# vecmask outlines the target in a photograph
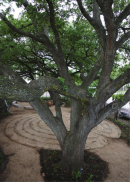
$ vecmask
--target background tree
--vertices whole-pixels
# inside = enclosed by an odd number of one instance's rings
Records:
[[[125,68],[120,74],[113,77],[112,74],[117,65],[117,61],[119,61],[119,55],[123,55],[127,60],[128,56],[129,44],[128,40],[130,36],[129,26],[130,16],[130,3],[127,1],[97,0],[83,1],[79,0],[75,1],[59,1],[47,0],[45,1],[35,0],[33,4],[25,0],[15,0],[18,7],[23,7],[24,10],[20,20],[14,19],[9,10],[0,13],[1,20],[0,24],[1,28],[0,66],[0,70],[4,76],[0,76],[0,98],[14,99],[20,101],[28,101],[39,115],[55,134],[59,142],[62,152],[61,166],[65,169],[69,169],[77,171],[85,165],[83,160],[84,156],[84,151],[85,145],[88,135],[93,128],[101,123],[109,113],[120,108],[130,100],[130,87],[121,100],[117,99],[104,107],[104,103],[118,90],[124,85],[129,83],[130,75],[130,68]],[[59,94],[65,95],[71,99],[70,131],[67,131],[62,118],[61,108],[61,99]],[[56,100],[55,106],[56,116],[54,116],[46,104],[41,102],[39,98],[44,92],[50,90],[54,92]],[[96,84],[97,89],[95,94],[91,94],[89,88],[92,84]],[[74,81],[73,74],[76,79],[76,74],[79,74],[81,84],[77,86]],[[74,14],[77,19],[73,21],[72,26],[69,25],[68,18]],[[32,80],[28,85],[22,77],[26,77]],[[105,24],[102,23],[101,16],[104,17]],[[84,106],[84,111],[82,115],[82,102]],[[35,74],[39,74],[39,78],[34,77]],[[4,35],[4,28],[8,31]],[[68,70],[72,67],[74,71]],[[9,57],[6,56],[7,52]]]

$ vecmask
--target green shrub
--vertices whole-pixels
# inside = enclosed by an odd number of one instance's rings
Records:
[[[43,103],[45,100],[50,100],[50,97],[40,97],[40,99]]]

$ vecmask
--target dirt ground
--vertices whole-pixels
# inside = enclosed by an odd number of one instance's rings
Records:
[[[23,145],[20,144],[10,140],[5,134],[4,131],[6,125],[18,115],[24,115],[33,114],[36,112],[33,110],[24,110],[21,108],[12,107],[9,111],[13,114],[12,115],[0,121],[0,145],[3,149],[3,150],[6,155],[10,155],[8,165],[7,163],[6,169],[2,175],[6,177],[5,182],[44,182],[43,178],[40,173],[40,169],[41,169],[39,156],[38,149],[33,148]],[[130,180],[130,148],[123,140],[119,139],[114,139],[108,138],[108,145],[100,149],[96,149],[90,150],[96,154],[98,154],[101,158],[109,163],[109,167],[110,173],[107,178],[104,182],[129,182]],[[23,105],[25,106],[24,102],[23,104]]]

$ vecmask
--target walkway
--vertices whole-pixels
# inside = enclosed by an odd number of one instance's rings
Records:
[[[12,140],[18,143],[32,147],[48,149],[55,150],[60,150],[60,147],[58,141],[56,137],[49,127],[44,123],[38,115],[33,113],[34,114],[16,115],[14,119],[9,122],[6,126],[5,131],[6,136],[7,136]],[[92,149],[101,148],[107,145],[108,144],[107,137],[112,138],[119,138],[121,134],[121,132],[119,128],[111,122],[106,120],[103,121],[103,122],[92,130],[89,135],[85,146],[86,149]],[[66,108],[62,107],[63,119],[67,129],[69,130],[70,124],[70,108]],[[55,108],[54,106],[50,107],[50,108],[54,115],[55,115]],[[18,109],[22,111],[23,109],[24,111],[23,107]]]

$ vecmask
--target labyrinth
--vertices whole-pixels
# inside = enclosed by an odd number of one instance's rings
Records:
[[[30,147],[41,148],[53,150],[60,150],[60,147],[57,139],[53,132],[51,130],[37,114],[32,114],[28,115],[19,115],[17,116],[7,124],[5,128],[5,132],[6,136],[10,138],[12,140],[20,144],[26,145]],[[119,128],[111,122],[104,120],[101,124],[94,128],[90,133],[86,142],[85,149],[92,149],[101,148],[107,145],[108,144],[107,137],[112,138],[119,138],[121,134],[121,132]],[[70,112],[67,112],[67,109],[63,114],[63,120],[66,126],[67,130],[69,130],[70,122],[69,124],[70,118]]]

